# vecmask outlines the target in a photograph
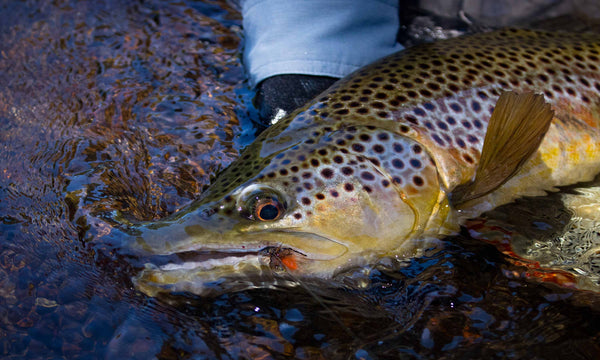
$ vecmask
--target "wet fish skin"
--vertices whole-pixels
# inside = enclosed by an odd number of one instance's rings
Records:
[[[295,274],[326,277],[349,266],[371,261],[387,253],[412,257],[428,246],[430,240],[458,226],[456,207],[450,206],[449,197],[454,189],[471,181],[475,176],[489,120],[502,90],[542,93],[556,115],[539,149],[512,178],[494,191],[459,205],[462,216],[472,216],[523,195],[537,195],[556,186],[589,180],[600,171],[600,97],[600,37],[596,35],[551,33],[509,29],[421,45],[385,58],[344,78],[312,102],[263,132],[228,169],[222,172],[203,196],[188,208],[170,219],[139,227],[136,246],[154,254],[171,254],[186,251],[212,251],[248,254],[269,247],[294,249]],[[178,271],[174,277],[173,269],[147,269],[136,280],[148,294],[187,288],[183,284],[206,282],[205,274],[227,276],[234,274],[243,266],[236,267],[229,264],[195,272]],[[272,258],[257,256],[262,267],[267,267]],[[192,290],[199,293],[202,286],[195,285]],[[268,219],[260,219],[263,208]]]

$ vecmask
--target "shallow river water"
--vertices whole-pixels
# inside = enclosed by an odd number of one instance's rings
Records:
[[[131,278],[143,265],[119,249],[124,234],[115,227],[117,216],[133,221],[158,219],[176,211],[199,195],[217,172],[227,166],[253,138],[252,120],[256,115],[240,61],[241,17],[232,1],[55,1],[4,1],[0,3],[0,357],[18,359],[95,358],[126,359],[255,359],[318,358],[422,359],[507,358],[524,359],[592,359],[600,357],[600,292],[591,291],[560,285],[578,272],[548,273],[517,260],[505,243],[517,238],[529,247],[528,241],[555,238],[569,222],[570,214],[562,205],[558,194],[538,199],[525,199],[473,222],[461,235],[445,240],[443,250],[407,262],[401,267],[376,267],[362,287],[350,285],[365,280],[349,276],[340,283],[310,281],[265,289],[253,289],[210,297],[177,294],[161,299],[149,298],[134,289]]]

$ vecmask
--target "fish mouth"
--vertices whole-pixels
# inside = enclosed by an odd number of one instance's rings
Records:
[[[142,271],[132,279],[137,289],[150,296],[156,296],[167,293],[187,292],[204,296],[259,287],[268,287],[277,283],[277,278],[285,274],[301,275],[314,272],[327,263],[343,256],[348,250],[343,244],[315,234],[290,231],[268,231],[269,238],[278,234],[283,237],[309,239],[313,242],[320,242],[330,245],[329,252],[321,253],[316,249],[305,249],[282,242],[264,241],[256,241],[253,246],[249,244],[232,246],[211,244],[186,247],[176,252],[147,256],[142,260],[146,262]]]
[[[155,268],[162,271],[192,270],[201,269],[206,271],[223,266],[231,266],[252,259],[257,259],[263,263],[269,265],[278,258],[290,254],[306,257],[306,255],[297,250],[291,248],[267,246],[262,248],[246,249],[243,251],[187,251],[166,255],[158,255],[150,256],[147,260],[146,266],[150,265]]]

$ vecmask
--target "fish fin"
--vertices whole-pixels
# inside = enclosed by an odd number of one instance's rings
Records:
[[[505,91],[500,95],[490,119],[481,154],[480,161],[475,173],[474,179],[468,183],[458,186],[452,193],[452,200],[453,204],[459,204],[487,194],[500,186],[513,176],[538,148],[550,126],[554,113],[549,104],[545,102],[543,95],[528,92],[520,94],[510,91]]]

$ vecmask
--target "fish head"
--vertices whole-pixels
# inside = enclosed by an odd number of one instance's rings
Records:
[[[403,255],[414,255],[423,245],[407,245],[418,238],[423,238],[435,222],[447,213],[447,202],[439,182],[435,165],[423,148],[414,141],[383,129],[361,126],[336,127],[326,126],[313,128],[285,142],[276,140],[254,143],[212,183],[201,199],[169,218],[137,227],[134,246],[144,253],[164,258],[150,263],[135,280],[139,288],[151,295],[165,291],[188,291],[203,294],[209,284],[228,278],[252,273],[284,271],[299,276],[329,277],[341,270],[371,261],[375,257],[401,250]]]

